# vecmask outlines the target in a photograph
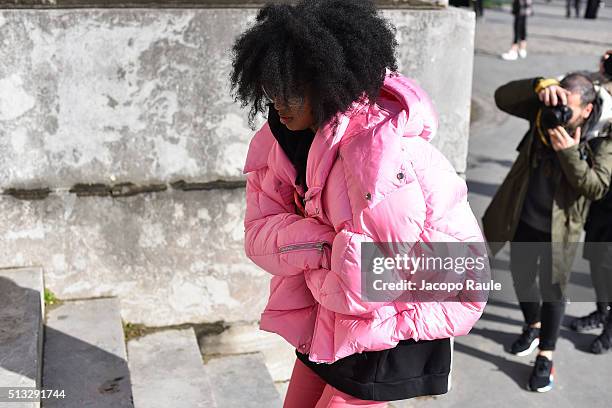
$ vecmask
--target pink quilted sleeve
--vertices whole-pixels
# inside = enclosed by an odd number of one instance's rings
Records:
[[[246,197],[246,204],[244,245],[246,256],[263,269],[274,275],[294,275],[302,273],[306,267],[320,267],[322,262],[322,250],[319,244],[330,243],[335,233],[330,226],[324,225],[311,218],[306,218],[291,211],[291,206],[284,204],[282,198],[269,183],[264,182],[269,168],[265,167],[247,174]]]
[[[482,233],[467,199],[467,187],[465,181],[457,174],[448,160],[434,147],[430,145],[429,151],[425,154],[414,155],[411,161],[422,188],[428,209],[428,218],[421,236],[424,242],[464,242],[474,243],[471,247],[472,256],[486,255],[486,247]],[[467,334],[482,315],[486,302],[487,292],[480,292],[475,296],[469,293],[465,296],[460,295],[457,301],[447,302],[421,302],[401,307],[410,319],[403,319],[413,339],[418,340],[422,339],[427,340]],[[474,280],[483,281],[491,274],[488,263],[485,268]]]

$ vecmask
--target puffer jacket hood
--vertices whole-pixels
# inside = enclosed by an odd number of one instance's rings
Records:
[[[310,147],[306,170],[307,192],[295,185],[296,171],[272,134],[267,122],[255,135],[250,144],[243,172],[247,174],[245,229],[245,253],[252,261],[272,275],[268,302],[261,316],[260,329],[280,334],[313,362],[330,363],[354,353],[392,348],[402,339],[430,340],[467,334],[481,315],[485,303],[481,301],[417,302],[367,302],[361,298],[361,242],[484,242],[482,234],[467,201],[467,186],[443,155],[429,141],[436,135],[438,120],[430,98],[414,81],[399,74],[388,72],[376,104],[356,103],[319,128]],[[304,196],[306,216],[296,214],[294,191]]]

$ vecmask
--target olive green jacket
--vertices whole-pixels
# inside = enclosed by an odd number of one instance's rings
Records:
[[[590,202],[601,198],[608,192],[612,175],[612,138],[603,134],[604,139],[595,153],[590,147],[590,143],[585,142],[557,152],[562,171],[554,176],[555,193],[553,198],[551,226],[551,239],[553,243],[553,283],[560,283],[564,289],[568,281],[577,246],[587,215]],[[493,198],[483,217],[483,230],[493,255],[500,251],[506,242],[512,240],[519,222],[527,190],[531,166],[533,137],[537,137],[535,122],[541,104],[534,89],[537,78],[509,82],[495,91],[495,102],[500,109],[512,115],[528,120],[531,126],[517,148],[519,153],[509,172]],[[580,150],[585,150],[588,160],[581,159]]]

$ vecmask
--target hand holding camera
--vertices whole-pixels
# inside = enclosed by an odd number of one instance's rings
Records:
[[[554,151],[564,150],[577,144],[579,144],[581,136],[581,128],[577,127],[574,133],[573,137],[571,137],[563,126],[559,126],[552,129],[548,129],[548,134],[550,138],[551,144]]]
[[[548,133],[550,144],[554,147],[555,145],[550,138],[553,133],[556,135],[557,147],[563,146],[570,147],[575,139],[569,136],[565,128],[570,121],[573,115],[572,109],[568,106],[568,98],[571,93],[570,91],[562,87],[556,81],[538,91],[538,99],[545,105],[542,109],[538,119],[540,127]],[[579,132],[574,132],[579,135]]]
[[[541,90],[538,94],[539,99],[547,106],[557,106],[560,100],[561,105],[567,105],[567,98],[570,92],[558,85],[551,85]]]

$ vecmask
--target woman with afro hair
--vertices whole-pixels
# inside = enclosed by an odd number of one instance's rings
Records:
[[[372,2],[361,0],[305,0],[292,4],[268,4],[258,11],[254,24],[238,37],[233,47],[231,82],[235,98],[250,108],[249,121],[251,128],[258,113],[267,114],[267,120],[251,139],[243,172],[246,176],[245,252],[248,258],[272,275],[268,300],[260,321],[261,330],[277,333],[295,348],[296,359],[284,404],[284,408],[363,407],[385,407],[388,401],[445,393],[449,390],[453,336],[466,335],[482,313],[485,301],[461,296],[455,300],[422,302],[395,297],[380,301],[369,301],[361,289],[361,244],[387,242],[483,242],[482,234],[467,201],[467,187],[444,156],[429,143],[437,132],[438,118],[427,94],[412,80],[397,72],[395,29],[379,15]]]

